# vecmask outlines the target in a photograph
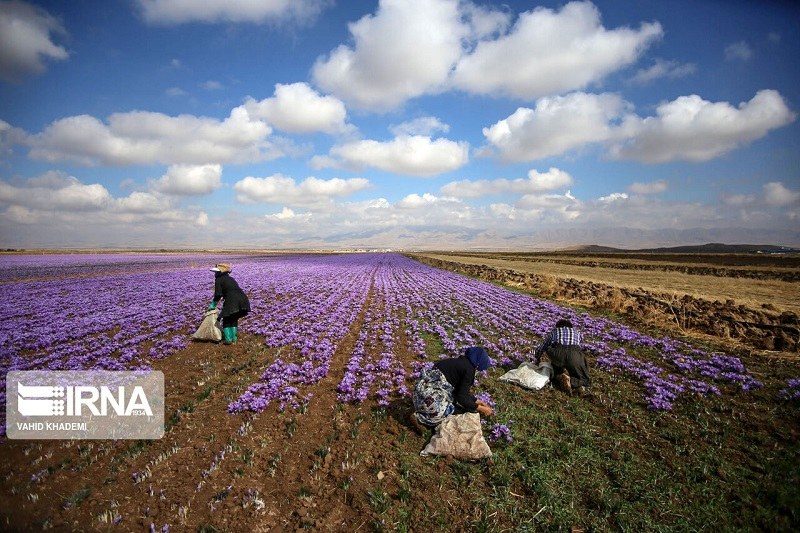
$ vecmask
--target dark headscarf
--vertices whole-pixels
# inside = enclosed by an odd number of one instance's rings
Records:
[[[482,347],[471,347],[466,349],[465,354],[475,368],[479,371],[484,371],[488,369],[489,365],[489,357],[487,351]]]

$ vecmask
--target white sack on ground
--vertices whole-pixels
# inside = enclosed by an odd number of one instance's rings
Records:
[[[436,432],[426,447],[419,454],[423,456],[434,455],[450,455],[457,458],[474,460],[491,457],[492,453],[487,443],[483,437],[479,413],[465,413],[464,414],[448,416],[442,423],[437,426]]]
[[[194,340],[207,341],[220,341],[222,338],[222,332],[217,324],[217,320],[219,312],[218,310],[210,310],[205,312],[202,322],[192,337]]]
[[[521,364],[518,368],[510,370],[498,379],[499,380],[518,384],[526,388],[536,390],[543,388],[549,382],[553,375],[552,365],[548,362],[544,362],[537,366],[532,363],[525,363]]]

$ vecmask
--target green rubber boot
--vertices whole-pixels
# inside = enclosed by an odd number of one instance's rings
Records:
[[[227,345],[235,342],[236,338],[235,327],[224,327],[223,330],[223,343]]]
[[[234,343],[235,342],[237,341],[238,332],[238,328],[239,327],[235,326],[231,329],[233,329],[233,335],[232,339]]]

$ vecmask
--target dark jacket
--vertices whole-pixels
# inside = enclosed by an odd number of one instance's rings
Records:
[[[249,300],[236,281],[227,272],[215,274],[215,285],[213,301],[216,303],[221,299],[225,300],[220,315],[224,318],[237,313],[244,314],[250,311],[250,305]]]
[[[450,384],[454,386],[453,395],[453,402],[468,412],[475,412],[477,408],[477,404],[474,397],[469,391],[474,383],[476,369],[467,357],[463,356],[462,357],[443,359],[436,362],[434,366],[440,370]]]

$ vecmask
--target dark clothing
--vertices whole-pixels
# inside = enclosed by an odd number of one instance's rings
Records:
[[[456,408],[456,413],[471,412],[475,412],[477,408],[476,398],[469,391],[474,382],[476,369],[467,357],[463,356],[462,357],[443,359],[436,362],[433,366],[440,370],[447,380],[453,387],[453,402]]]
[[[249,299],[229,273],[224,273],[217,273],[215,277],[215,284],[213,300],[215,304],[222,298],[224,301],[220,316],[225,324],[225,319],[236,320],[246,315],[250,310],[250,306]]]
[[[222,318],[222,328],[233,327],[238,327],[238,320],[243,317],[247,315],[248,311],[242,311]]]
[[[558,376],[566,370],[570,377],[571,384],[571,388],[590,387],[591,383],[589,376],[588,365],[585,357],[579,346],[571,345],[557,345],[553,344],[546,348],[546,352],[553,367],[554,376]]]

